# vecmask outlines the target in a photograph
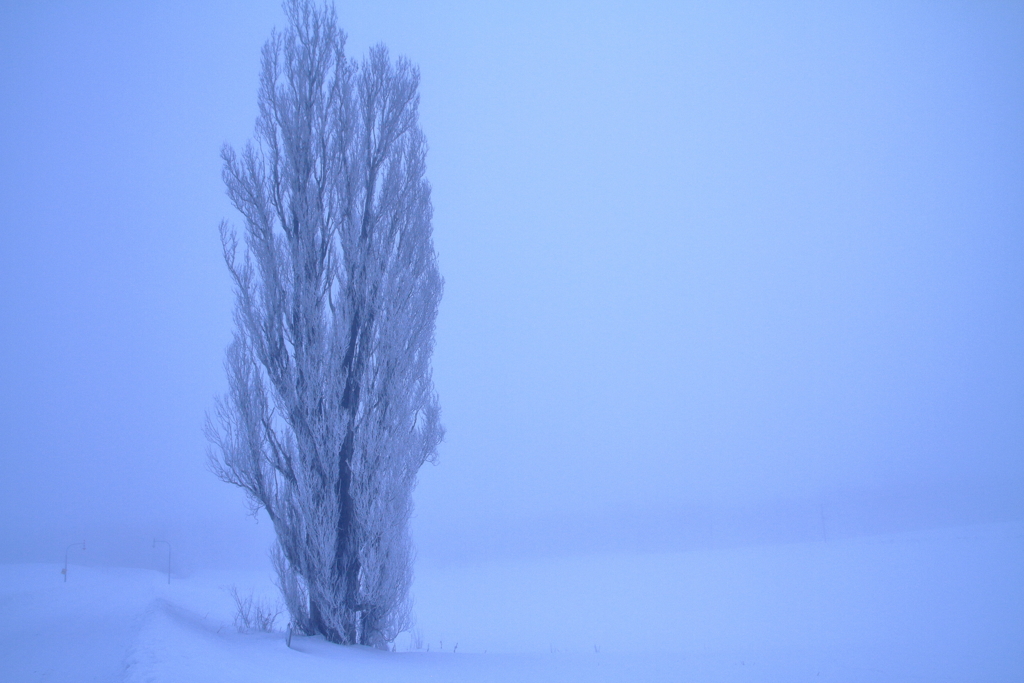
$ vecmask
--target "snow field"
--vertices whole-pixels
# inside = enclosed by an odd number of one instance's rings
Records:
[[[269,573],[209,572],[174,578],[148,570],[72,566],[65,584],[58,565],[0,565],[0,681],[253,682],[350,680],[385,683],[424,681],[784,681],[1024,681],[1024,524],[1011,522],[824,542],[640,555],[600,555],[442,566],[421,562],[414,590],[423,651],[410,651],[411,635],[399,640],[396,654],[334,645],[317,638],[296,637],[290,650],[282,633],[238,634],[232,623],[234,605],[228,587],[277,599]]]

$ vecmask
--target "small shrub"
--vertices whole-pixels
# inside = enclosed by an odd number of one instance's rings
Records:
[[[228,589],[236,605],[234,624],[239,633],[266,632],[272,632],[277,618],[282,612],[279,604],[272,604],[265,601],[261,598],[255,598],[251,589],[248,595],[241,594],[235,585]]]

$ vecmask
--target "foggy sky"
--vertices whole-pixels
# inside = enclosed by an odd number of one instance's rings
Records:
[[[1024,5],[1017,3],[515,3],[355,3],[337,6],[352,57],[379,41],[421,66],[421,122],[428,140],[436,246],[445,283],[433,370],[448,434],[437,465],[422,470],[414,523],[422,554],[546,548],[555,552],[755,539],[960,523],[1024,517],[1024,71]],[[231,291],[216,232],[221,217],[238,222],[220,182],[220,145],[242,146],[253,132],[260,46],[284,17],[276,2],[4,2],[0,8],[0,169],[3,386],[0,560],[58,560],[67,544],[85,537],[122,560],[154,537],[171,539],[195,564],[260,559],[270,530],[246,517],[241,495],[206,471],[202,418],[226,384],[221,363],[231,332]]]

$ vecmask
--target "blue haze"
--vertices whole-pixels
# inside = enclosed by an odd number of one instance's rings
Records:
[[[422,471],[415,528],[421,556],[447,559],[740,544],[1024,518],[1024,5],[1017,3],[417,3],[339,3],[351,56],[380,40],[422,67],[422,124],[430,142],[436,245],[447,286],[438,325],[435,374],[448,432],[438,465]],[[225,384],[221,361],[231,331],[231,294],[215,230],[222,216],[237,220],[223,193],[218,152],[224,142],[242,146],[253,130],[260,45],[283,17],[276,2],[43,2],[0,5],[0,305],[3,399],[0,492],[0,561],[56,561],[68,542],[87,538],[97,559],[146,565],[152,537],[172,540],[185,567],[262,562],[270,528],[246,518],[241,496],[206,472],[202,417]]]

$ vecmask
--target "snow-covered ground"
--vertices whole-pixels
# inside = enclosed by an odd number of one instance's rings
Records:
[[[1024,523],[1003,523],[822,542],[641,555],[600,555],[471,565],[421,566],[415,588],[421,650],[414,650],[412,636],[402,638],[395,653],[331,645],[317,638],[295,637],[289,650],[282,634],[239,634],[232,624],[234,606],[227,587],[274,597],[269,574],[210,572],[174,578],[149,570],[71,566],[66,584],[57,564],[0,565],[0,681],[256,682],[261,681],[708,681],[1024,681]]]

